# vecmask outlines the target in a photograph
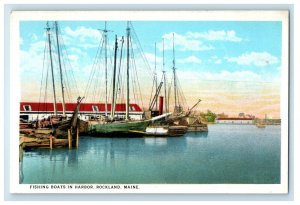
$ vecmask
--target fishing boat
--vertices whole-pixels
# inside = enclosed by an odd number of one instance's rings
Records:
[[[168,95],[167,90],[166,84],[167,86],[164,58],[164,39],[163,42],[163,71],[162,80],[158,87],[156,82],[153,84],[156,85],[156,92],[153,99],[150,104],[149,110],[152,110],[155,103],[157,106],[157,99],[159,94],[161,90],[162,84],[164,84],[164,92],[165,104],[163,107],[163,96],[160,96],[159,105],[159,109],[158,113],[163,113],[163,109],[168,112],[170,105],[169,106],[171,90],[174,98],[174,110],[172,115],[167,118],[164,122],[161,122],[161,125],[163,125],[169,129],[170,133],[174,133],[177,135],[184,134],[188,131],[208,131],[207,125],[202,123],[199,117],[191,116],[192,112],[201,101],[200,99],[189,109],[187,110],[183,107],[186,107],[186,100],[184,95],[180,86],[179,80],[176,73],[176,68],[175,49],[174,32],[173,35],[173,56],[172,65],[173,63],[172,70],[172,83],[169,88]],[[194,120],[190,120],[190,118],[195,118]]]
[[[36,119],[31,121],[22,119],[22,117],[20,114],[20,133],[35,135],[40,134],[50,134],[57,137],[66,138],[68,134],[68,130],[70,130],[72,135],[77,132],[77,125],[79,124],[78,113],[81,101],[85,97],[78,97],[76,105],[72,113],[68,116],[66,115],[65,94],[64,88],[65,88],[62,69],[61,48],[59,38],[59,33],[58,22],[55,21],[51,29],[48,21],[46,25],[47,47],[49,49],[43,52],[49,51],[49,61],[52,84],[52,88],[51,92],[53,95],[53,113],[41,119],[39,116],[44,114],[37,112]],[[57,56],[58,60],[58,67],[60,79],[60,83],[62,102],[62,113],[58,113],[57,105],[58,107],[56,92],[56,88],[54,70],[54,56]],[[52,28],[54,28],[55,32],[54,37],[56,41],[56,45],[53,45],[52,40]],[[38,104],[38,111],[43,106],[50,103],[40,102]],[[23,109],[31,111],[30,105],[23,105]],[[53,54],[52,46],[56,46],[57,53]],[[47,84],[48,79],[46,79],[45,94],[48,86]],[[20,103],[20,112],[22,109],[22,103]]]
[[[97,119],[88,121],[88,134],[99,136],[106,134],[112,134],[112,136],[119,136],[122,134],[132,134],[145,131],[146,129],[153,121],[158,120],[167,116],[170,115],[169,113],[149,119],[134,120],[130,118],[129,114],[130,110],[129,106],[130,104],[130,79],[129,81],[130,73],[130,60],[132,57],[130,54],[131,37],[131,33],[130,22],[127,23],[126,34],[127,34],[126,39],[127,39],[126,46],[127,44],[126,53],[126,90],[126,109],[125,118],[121,119],[115,116],[116,101],[118,97],[116,88],[118,83],[116,78],[117,72],[117,68],[118,40],[116,35],[115,37],[114,56],[112,80],[112,94],[111,109],[109,114],[108,111],[108,102],[107,95],[108,97],[107,86],[107,36],[106,21],[105,23],[105,29],[103,30],[105,56],[105,103],[106,111],[105,116],[99,116]],[[121,50],[119,68],[119,70],[121,66],[122,50],[124,42],[124,38],[122,36],[121,45]]]

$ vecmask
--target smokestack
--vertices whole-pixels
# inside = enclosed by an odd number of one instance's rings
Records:
[[[163,113],[163,96],[159,96],[159,115],[162,115]]]

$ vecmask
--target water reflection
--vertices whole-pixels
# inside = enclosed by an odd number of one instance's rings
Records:
[[[208,132],[189,132],[185,134],[186,137],[190,137],[201,138],[207,138],[208,136]]]
[[[197,148],[202,149],[205,144],[208,143],[209,139],[208,141],[208,132],[189,132],[186,134],[185,141],[186,139],[186,144],[190,147],[199,147]]]
[[[78,150],[76,149],[70,149],[67,151],[68,161],[68,166],[75,168],[79,167],[78,166]]]
[[[23,183],[24,178],[23,169],[23,161],[20,161],[19,164],[19,182],[20,184]]]
[[[274,131],[272,137],[269,132],[258,130],[253,127],[243,126],[238,135],[235,127],[216,126],[211,128],[209,132],[188,132],[183,137],[131,138],[98,138],[81,135],[78,149],[70,149],[66,148],[49,150],[44,149],[25,151],[23,161],[20,165],[20,183],[220,183],[227,182],[238,183],[263,182],[274,183],[280,174],[280,128]],[[260,137],[266,134],[270,137]],[[263,174],[269,172],[269,177]]]
[[[156,146],[156,145],[160,146],[167,145],[168,141],[167,138],[160,138],[156,137],[150,138],[148,137],[144,139],[145,145]]]

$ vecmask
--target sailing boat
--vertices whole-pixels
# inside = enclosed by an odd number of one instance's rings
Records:
[[[193,119],[193,123],[191,125],[189,118],[193,109],[201,102],[200,98],[191,108],[186,111],[184,109],[181,103],[185,103],[186,105],[186,101],[182,91],[180,93],[180,85],[178,79],[177,80],[175,61],[175,49],[174,36],[174,32],[173,35],[173,64],[172,68],[173,76],[173,80],[174,100],[174,110],[173,115],[168,118],[166,123],[170,126],[174,126],[174,127],[178,126],[182,126],[182,130],[186,130],[192,131],[196,130],[207,131],[207,126],[206,124],[202,124],[199,118]],[[170,93],[169,91],[168,98],[170,97]],[[180,97],[182,102],[180,102]],[[168,106],[166,108],[170,106],[168,104]],[[184,131],[181,132],[184,133]],[[171,86],[170,89],[171,91]]]
[[[81,101],[84,98],[78,97],[76,105],[71,119],[68,118],[66,114],[65,96],[64,89],[62,68],[61,49],[59,39],[59,35],[58,22],[55,20],[54,25],[56,41],[56,48],[57,52],[59,73],[60,79],[60,83],[62,98],[62,115],[58,115],[57,105],[56,86],[55,82],[54,69],[52,45],[51,37],[52,33],[48,22],[47,21],[46,28],[47,42],[47,46],[49,50],[49,55],[51,75],[52,84],[53,102],[53,115],[51,115],[47,118],[42,119],[38,119],[40,113],[37,114],[37,118],[35,122],[31,123],[27,123],[27,127],[24,127],[24,123],[20,124],[20,128],[35,128],[34,131],[36,133],[40,132],[42,128],[46,133],[48,128],[49,132],[56,136],[66,137],[68,129],[71,129],[71,134],[75,133],[77,129],[78,119],[78,113]],[[43,106],[39,101],[39,107]],[[45,90],[47,90],[47,84],[46,86]],[[46,80],[46,85],[47,83],[48,80]]]
[[[115,43],[114,56],[113,83],[112,81],[113,87],[112,96],[111,111],[110,118],[106,115],[102,120],[90,121],[88,123],[88,133],[93,135],[110,134],[119,134],[115,136],[119,136],[121,134],[133,134],[137,133],[144,132],[146,129],[152,122],[165,117],[172,113],[167,113],[163,115],[155,117],[151,119],[145,120],[137,120],[135,121],[130,119],[129,115],[129,111],[130,99],[129,100],[130,84],[129,78],[130,72],[130,47],[129,49],[130,44],[131,34],[129,24],[128,22],[126,31],[127,35],[127,46],[126,69],[126,110],[125,119],[116,119],[114,115],[115,111],[116,100],[117,96],[115,86],[116,88],[116,64],[117,52],[118,44],[116,36]],[[107,43],[106,36],[106,24],[105,26],[105,31],[104,39]],[[107,72],[107,59],[105,60],[105,67]],[[106,100],[107,98],[107,87],[106,88]],[[106,101],[106,111],[107,109],[107,99]],[[105,74],[107,77],[107,73]],[[106,78],[105,82],[107,82]]]

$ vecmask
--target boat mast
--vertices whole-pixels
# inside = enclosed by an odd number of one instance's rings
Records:
[[[155,44],[155,71],[154,76],[155,74],[154,78],[155,84],[155,88],[157,91],[158,86],[157,83],[157,79],[156,64],[156,41]],[[158,108],[157,106],[158,102],[157,104],[157,100],[156,98],[155,105],[155,110],[159,109]]]
[[[105,20],[105,29],[103,30],[104,34],[105,48],[105,116],[107,116],[108,108],[107,103],[108,105],[108,100],[107,85],[107,31],[106,27],[107,23]]]
[[[166,73],[165,68],[164,53],[164,38],[163,41],[163,71],[164,87],[165,103],[165,110],[167,114],[168,112],[167,97],[167,92]]]
[[[63,112],[63,116],[66,117],[65,108],[65,103],[64,92],[63,79],[62,72],[61,63],[60,48],[58,37],[58,24],[56,20],[54,23],[55,24],[56,36],[57,45],[58,57],[59,63],[60,79],[61,83],[62,97],[62,104]]]
[[[52,79],[53,90],[54,104],[54,114],[56,117],[57,113],[56,98],[55,87],[55,82],[54,78],[53,65],[52,55],[51,44],[50,28],[48,22],[47,23],[47,28],[46,28],[48,35],[48,44],[49,48],[50,62],[51,69]]]
[[[176,82],[176,78],[175,63],[175,56],[174,41],[174,32],[173,35],[173,69],[174,85],[174,89],[175,105],[175,112],[177,108],[177,97]]]
[[[127,91],[126,106],[126,114],[125,119],[128,120],[129,120],[129,63],[130,59],[129,50],[129,45],[130,39],[129,41],[130,35],[130,33],[129,22],[127,22],[127,30],[126,28],[127,34],[127,73],[126,71],[127,75],[127,79],[126,77],[127,82],[127,86],[126,91]]]
[[[115,103],[118,97],[118,89],[120,89],[120,80],[121,82],[120,75],[122,62],[123,54],[124,37],[124,36],[122,36],[121,41],[120,57],[119,61],[118,76],[117,90],[115,92]]]
[[[116,82],[115,84],[116,76],[116,68],[117,64],[116,66],[117,54],[118,44],[117,39],[117,35],[115,35],[115,44],[114,59],[113,77],[113,89],[112,96],[111,111],[111,119],[115,118],[114,117],[115,109],[115,86]]]

